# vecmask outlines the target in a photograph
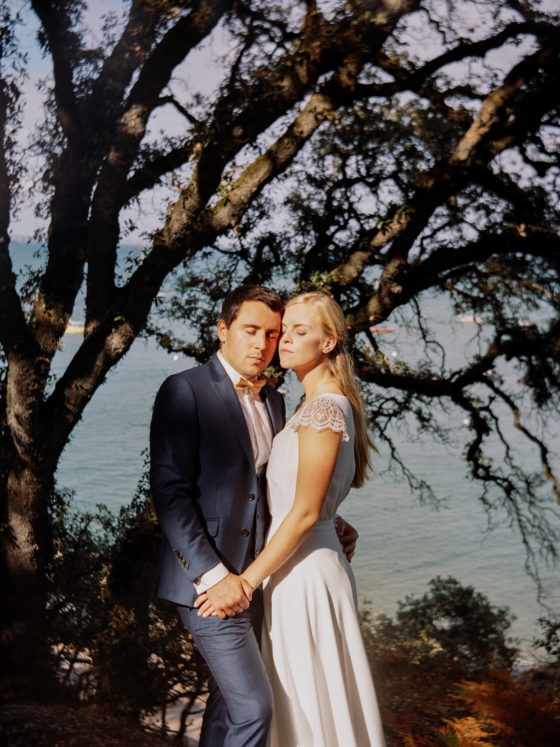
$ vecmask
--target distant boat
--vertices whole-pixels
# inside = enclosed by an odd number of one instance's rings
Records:
[[[456,321],[462,323],[475,323],[479,324],[484,322],[483,318],[477,315],[470,313],[462,313],[455,317]]]
[[[70,319],[67,324],[66,331],[65,329],[65,334],[84,334],[84,322],[80,321],[75,321]]]

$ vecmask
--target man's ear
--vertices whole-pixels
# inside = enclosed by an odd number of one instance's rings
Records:
[[[217,325],[217,327],[218,337],[221,343],[224,343],[226,340],[227,325],[223,319],[220,319]]]

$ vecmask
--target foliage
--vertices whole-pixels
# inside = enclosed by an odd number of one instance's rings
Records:
[[[68,495],[58,494],[53,505],[55,554],[51,565],[48,633],[63,687],[61,696],[100,706],[105,710],[138,721],[156,709],[162,709],[162,729],[167,706],[180,698],[185,702],[183,725],[195,698],[205,691],[207,670],[171,605],[154,605],[155,571],[160,534],[144,481],[132,502],[116,518],[101,506],[94,515],[68,513]],[[374,673],[390,747],[405,742],[418,747],[440,744],[524,744],[521,738],[531,733],[538,736],[553,734],[559,709],[546,698],[504,676],[491,673],[494,667],[510,668],[516,652],[506,634],[512,619],[507,610],[495,607],[482,595],[450,578],[435,578],[425,594],[400,601],[394,620],[382,615],[373,619],[368,610],[361,611],[362,634]],[[512,733],[518,741],[484,740]],[[476,681],[458,684],[475,675]]]
[[[163,731],[168,706],[181,700],[184,704],[183,723],[197,696],[205,692],[207,673],[206,666],[180,621],[172,604],[156,603],[155,594],[158,551],[161,537],[147,488],[143,482],[129,506],[124,506],[116,518],[101,505],[95,514],[68,513],[67,496],[58,493],[54,514],[55,553],[49,568],[48,636],[53,650],[62,685],[61,696],[99,705],[106,711],[138,721],[159,709]]]
[[[510,668],[518,652],[506,634],[514,618],[507,609],[493,606],[484,595],[476,591],[470,586],[465,587],[452,577],[443,579],[439,576],[429,582],[430,590],[418,598],[410,596],[398,603],[398,609],[394,620],[383,614],[376,616],[375,621],[368,620],[369,649],[406,653],[414,663],[428,664],[432,667],[446,666],[450,660],[469,676],[480,676],[492,670]]]
[[[460,745],[467,747],[474,747],[478,745],[503,745],[523,747],[527,745],[556,745],[560,738],[560,711],[557,704],[552,703],[536,695],[514,681],[509,673],[497,673],[484,682],[464,682],[457,697],[466,704],[470,715],[462,718],[444,719],[446,726],[441,732],[442,743],[449,746]]]
[[[548,618],[539,618],[539,623],[542,630],[542,636],[534,644],[541,647],[546,651],[548,655],[556,659],[560,662],[560,618],[556,615]]]
[[[551,614],[549,617],[538,620],[542,632],[540,637],[535,640],[535,646],[545,651],[549,662],[549,666],[536,673],[534,687],[538,687],[546,692],[550,691],[557,704],[560,704],[560,617],[556,614]]]
[[[434,747],[438,745],[503,745],[556,744],[560,732],[560,710],[550,691],[538,692],[537,676],[542,669],[537,668],[534,679],[523,683],[511,673],[516,651],[506,633],[513,618],[506,609],[495,607],[481,594],[451,578],[443,579],[438,577],[430,582],[430,590],[420,597],[408,597],[400,603],[394,620],[384,615],[373,618],[367,609],[361,613],[362,632],[376,683],[389,746],[407,744],[413,747]]]

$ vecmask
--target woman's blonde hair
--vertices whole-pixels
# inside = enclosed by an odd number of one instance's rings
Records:
[[[342,310],[336,301],[329,295],[321,291],[312,291],[301,294],[290,299],[286,304],[286,308],[295,304],[306,303],[311,304],[320,321],[324,335],[336,338],[336,345],[328,355],[327,364],[332,375],[336,380],[342,392],[349,400],[352,410],[355,429],[354,451],[355,459],[355,473],[351,487],[361,487],[365,480],[370,465],[369,449],[374,447],[368,432],[364,404],[355,378],[353,361],[346,349],[346,326]]]

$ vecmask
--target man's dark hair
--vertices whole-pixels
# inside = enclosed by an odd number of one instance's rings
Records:
[[[284,308],[284,303],[280,296],[274,291],[266,287],[254,285],[241,285],[229,293],[223,301],[220,318],[224,320],[225,324],[228,329],[237,316],[243,303],[247,301],[260,301],[274,311],[282,312]]]

